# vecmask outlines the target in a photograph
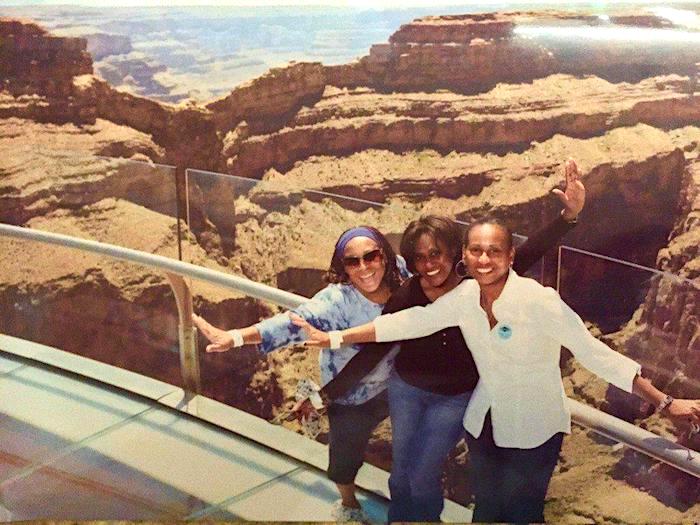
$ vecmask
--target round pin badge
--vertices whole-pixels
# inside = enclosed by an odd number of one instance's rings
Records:
[[[509,326],[505,325],[501,325],[498,329],[498,334],[501,339],[505,340],[509,339],[512,335],[512,330]]]

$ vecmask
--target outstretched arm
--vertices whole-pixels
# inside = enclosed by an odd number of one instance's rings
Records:
[[[282,347],[303,342],[304,335],[299,328],[292,323],[287,313],[283,313],[268,318],[245,328],[227,331],[215,327],[199,316],[193,316],[193,321],[210,343],[207,347],[207,352],[221,352],[246,344],[257,344],[260,351],[268,353]],[[338,304],[343,304],[347,306],[341,291],[335,287],[329,286],[320,291],[310,300],[297,307],[294,311],[314,325],[328,330],[341,327],[347,326],[345,319],[338,309]]]
[[[348,345],[375,341],[375,332],[373,322],[366,323],[358,326],[340,331],[325,332],[318,329],[313,326],[300,316],[290,311],[289,315],[292,323],[300,328],[305,332],[307,337],[304,343],[305,345],[336,349],[343,345]]]
[[[328,348],[337,348],[342,345],[373,342],[377,341],[381,342],[400,341],[428,336],[444,328],[458,325],[462,309],[460,305],[461,298],[459,294],[461,285],[426,306],[416,306],[393,313],[381,315],[371,322],[351,328],[339,331],[325,332],[318,330],[297,316],[292,315],[292,321],[307,333],[307,344]]]
[[[576,313],[564,303],[554,290],[546,289],[545,296],[540,304],[544,308],[538,309],[538,323],[555,339],[570,350],[585,367],[605,380],[626,391],[634,393],[660,409],[664,414],[673,419],[689,422],[694,425],[700,424],[700,400],[674,399],[659,390],[647,379],[640,376],[641,366],[628,357],[613,350],[593,336]]]
[[[259,344],[262,340],[261,336],[256,326],[251,326],[236,330],[240,335],[240,339],[234,338],[233,331],[228,331],[215,327],[203,318],[193,313],[192,318],[194,324],[207,339],[209,343],[206,348],[206,352],[224,352],[244,344]]]
[[[532,235],[517,249],[513,266],[516,273],[522,274],[543,257],[545,253],[556,245],[561,238],[575,226],[575,221],[585,204],[585,188],[580,180],[580,173],[574,160],[570,159],[565,162],[565,190],[556,189],[551,191],[558,196],[563,205],[563,210],[557,218],[543,228]]]

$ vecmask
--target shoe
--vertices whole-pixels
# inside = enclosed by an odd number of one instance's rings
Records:
[[[370,522],[369,518],[361,508],[355,508],[347,507],[342,504],[342,500],[338,500],[332,505],[331,515],[336,522],[357,522],[365,524],[369,524]]]

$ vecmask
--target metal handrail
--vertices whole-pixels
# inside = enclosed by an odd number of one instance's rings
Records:
[[[164,271],[208,282],[241,292],[254,298],[273,303],[286,308],[294,308],[309,299],[305,297],[244,278],[169,258],[132,249],[95,241],[73,237],[65,235],[0,223],[0,235],[8,237],[30,240],[77,249],[160,269]]]
[[[642,428],[622,420],[604,412],[572,399],[568,399],[568,404],[573,420],[578,424],[612,440],[623,443],[629,447],[672,466],[696,477],[700,477],[700,454],[681,445],[670,441]]]
[[[5,224],[0,224],[0,236],[42,242],[90,252],[155,268],[182,276],[201,280],[226,287],[265,301],[271,302],[287,308],[293,308],[308,300],[308,298],[243,278],[160,256],[99,242]],[[685,447],[591,407],[570,399],[569,404],[573,421],[602,435],[622,443],[636,450],[694,476],[700,478],[700,455]]]

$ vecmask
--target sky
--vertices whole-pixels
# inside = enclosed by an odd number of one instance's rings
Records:
[[[74,5],[100,7],[115,6],[156,6],[160,7],[205,5],[209,6],[254,7],[266,6],[317,5],[354,8],[375,9],[396,9],[412,7],[431,6],[465,5],[469,4],[503,6],[510,4],[545,4],[560,5],[583,4],[612,7],[617,4],[623,3],[630,4],[665,4],[656,0],[601,1],[583,0],[570,1],[565,3],[554,0],[523,0],[516,2],[506,2],[502,0],[481,0],[477,2],[470,2],[466,0],[403,0],[399,2],[395,0],[0,0],[0,6],[65,5]],[[681,0],[672,3],[692,3],[693,0]]]

